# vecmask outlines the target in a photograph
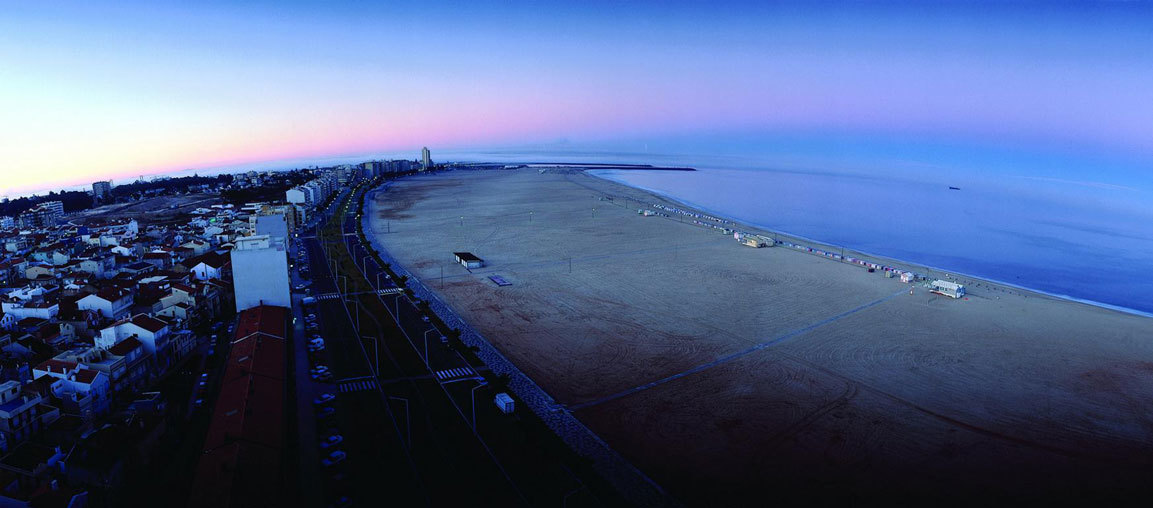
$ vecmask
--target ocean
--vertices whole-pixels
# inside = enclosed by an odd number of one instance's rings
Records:
[[[1009,284],[1053,295],[1153,315],[1153,214],[1102,199],[1100,189],[1063,186],[1058,193],[1039,183],[1036,192],[1016,181],[1010,186],[987,182],[954,190],[945,184],[873,176],[751,169],[700,169],[696,172],[595,170],[598,176],[663,195],[694,207],[763,228],[841,246],[867,253]]]

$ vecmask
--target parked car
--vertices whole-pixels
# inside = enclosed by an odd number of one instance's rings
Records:
[[[331,372],[326,371],[321,373],[311,373],[311,379],[319,381],[326,381],[332,378]]]
[[[319,444],[321,449],[327,449],[335,447],[340,444],[343,440],[342,436],[338,434],[333,434],[322,440]]]
[[[317,411],[317,418],[324,418],[329,417],[335,414],[335,409],[327,406],[322,408]]]
[[[318,336],[313,338],[309,341],[309,346],[324,346],[325,344],[324,340]]]
[[[322,460],[322,465],[325,467],[330,467],[334,465],[338,464],[343,461],[346,457],[346,453],[342,451],[334,451]]]
[[[335,400],[336,396],[330,393],[324,393],[314,399],[313,403],[318,406],[323,405],[332,401]]]
[[[442,335],[439,338],[440,342],[443,344],[448,344],[448,339],[446,336]]]

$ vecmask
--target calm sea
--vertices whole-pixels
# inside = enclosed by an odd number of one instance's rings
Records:
[[[1030,192],[1027,186],[967,185],[952,191],[948,185],[871,177],[766,170],[704,169],[694,172],[634,171],[595,171],[599,176],[664,195],[695,207],[761,227],[887,257],[1016,285],[1052,294],[1153,314],[1153,216],[1138,210],[1118,206],[1097,197],[1094,189],[1086,189],[1083,197],[1074,189],[1056,193]]]

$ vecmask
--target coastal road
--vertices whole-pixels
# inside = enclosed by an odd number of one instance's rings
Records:
[[[384,315],[383,320],[399,326],[400,336],[394,335],[392,348],[399,360],[406,356],[403,351],[408,345],[408,360],[428,363],[408,365],[404,370],[426,390],[430,400],[444,400],[441,418],[455,423],[459,434],[473,437],[482,447],[530,505],[604,506],[607,499],[615,499],[617,492],[607,492],[602,480],[533,414],[523,407],[511,415],[502,414],[493,402],[495,393],[508,390],[488,370],[423,303],[403,295],[379,295],[394,288],[388,272],[382,267],[357,234],[361,211],[355,206],[362,194],[374,185],[366,185],[358,189],[352,205],[346,208],[339,238],[350,258],[355,260],[354,276],[362,276],[368,287],[361,288],[365,308]],[[391,386],[397,381],[382,374],[380,381],[383,386]],[[448,344],[441,343],[441,336],[448,338]],[[596,483],[596,493],[587,484]]]
[[[357,494],[354,499],[385,489],[400,505],[471,505],[479,498],[510,506],[527,504],[500,467],[473,434],[426,368],[422,357],[394,323],[386,318],[379,300],[350,296],[347,305],[341,297],[318,298],[315,307],[322,323],[321,333],[327,345],[322,360],[335,372],[331,390],[338,395],[336,422],[346,438],[344,449],[349,452],[348,484]],[[331,272],[325,247],[319,239],[307,234],[304,243],[312,268],[314,296],[338,295],[337,287],[346,285],[346,271]],[[329,252],[344,248],[339,241],[326,246]],[[364,303],[376,303],[376,309],[363,309]],[[415,309],[406,301],[397,301],[400,306]],[[403,498],[390,494],[402,491]],[[417,316],[414,322],[424,324]]]

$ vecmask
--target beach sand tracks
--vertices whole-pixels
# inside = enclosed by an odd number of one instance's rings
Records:
[[[475,242],[489,266],[470,275],[458,266],[446,266],[445,299],[525,372],[564,404],[607,399],[577,411],[578,416],[654,479],[687,502],[719,504],[732,496],[764,496],[767,488],[809,485],[824,493],[834,484],[862,494],[887,485],[916,483],[952,493],[951,487],[1013,489],[1022,475],[1035,470],[1037,483],[1113,486],[1148,471],[1132,457],[1151,457],[1153,320],[1048,298],[997,293],[1000,299],[949,300],[910,286],[854,266],[784,248],[749,249],[716,232],[658,217],[638,217],[634,209],[592,200],[591,188],[661,200],[587,176],[509,172],[451,172],[442,177],[463,183],[446,194],[431,193],[404,212],[413,218],[392,223],[394,234],[379,237],[405,267],[449,256],[456,240]],[[816,323],[818,327],[742,357],[614,399],[605,396],[648,384]],[[454,212],[475,217],[470,237],[451,228]],[[417,271],[434,290],[439,270],[430,265]],[[506,275],[515,285],[500,289],[485,280],[490,274]],[[429,179],[397,181],[393,190],[425,185]],[[824,321],[878,299],[882,302],[829,322]]]

